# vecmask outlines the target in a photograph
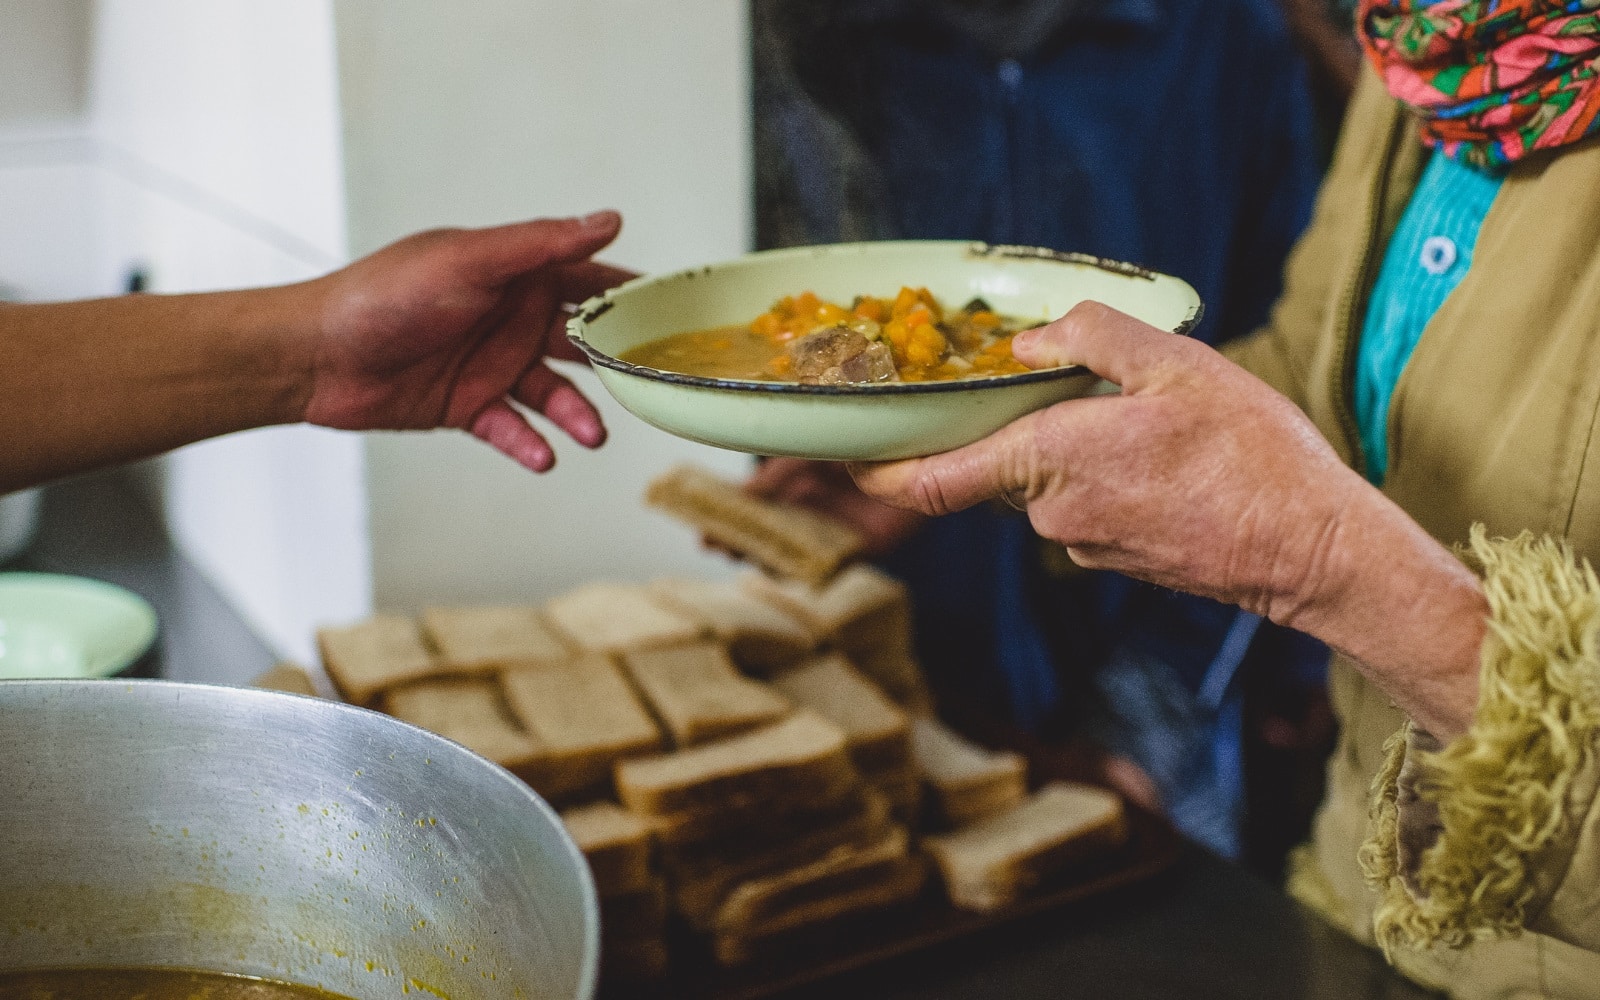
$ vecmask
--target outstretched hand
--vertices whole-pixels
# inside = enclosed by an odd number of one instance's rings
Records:
[[[468,431],[533,471],[551,469],[555,452],[513,403],[543,415],[581,445],[592,448],[604,442],[605,431],[597,410],[569,381],[546,363],[551,358],[582,361],[564,335],[568,307],[632,277],[632,273],[588,259],[615,239],[622,222],[615,212],[598,212],[580,219],[540,220],[478,230],[435,230],[408,237],[311,284],[321,298],[304,419],[316,424],[350,430],[453,428]]]

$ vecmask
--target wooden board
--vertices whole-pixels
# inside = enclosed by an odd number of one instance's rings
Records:
[[[959,947],[960,938],[1082,901],[1157,876],[1178,861],[1183,842],[1165,821],[1130,807],[1128,840],[1116,850],[1074,866],[1010,907],[986,915],[957,910],[946,900],[935,876],[920,899],[890,910],[861,915],[776,939],[751,961],[728,969],[716,964],[704,942],[681,930],[672,941],[673,967],[667,979],[636,985],[602,984],[601,995],[606,1000],[673,997],[685,1000],[755,1000],[797,986],[940,945]]]

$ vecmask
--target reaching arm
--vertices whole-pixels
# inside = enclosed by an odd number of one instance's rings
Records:
[[[412,236],[320,279],[289,286],[197,295],[148,295],[55,304],[0,306],[0,338],[6,362],[0,366],[0,491],[12,490],[242,429],[303,421],[347,429],[416,429],[448,427],[469,431],[533,470],[544,471],[555,461],[549,445],[512,405],[513,401],[542,414],[581,444],[594,448],[605,438],[598,414],[568,381],[544,363],[550,357],[579,360],[564,338],[565,306],[628,278],[629,273],[588,260],[616,237],[621,219],[609,212],[573,220],[544,220],[479,230],[441,230]]]

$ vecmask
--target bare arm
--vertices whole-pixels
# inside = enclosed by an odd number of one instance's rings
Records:
[[[321,279],[283,287],[194,295],[149,295],[56,304],[0,306],[0,442],[0,491],[7,491],[238,430],[304,420],[347,429],[454,427],[471,432],[538,472],[554,463],[549,445],[509,403],[514,400],[549,418],[577,441],[593,448],[605,438],[597,412],[567,381],[544,364],[547,357],[575,358],[562,334],[563,304],[579,301],[629,275],[587,259],[615,237],[621,222],[612,212],[580,220],[546,220],[480,230],[435,231],[409,238]]]

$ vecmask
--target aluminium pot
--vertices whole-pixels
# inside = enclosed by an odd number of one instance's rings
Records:
[[[264,691],[150,681],[0,681],[0,970],[95,966],[166,966],[245,974],[318,987],[359,1000],[420,996],[586,1000],[593,994],[598,958],[598,909],[588,868],[552,809],[509,773],[449,741],[382,715],[342,704]]]

